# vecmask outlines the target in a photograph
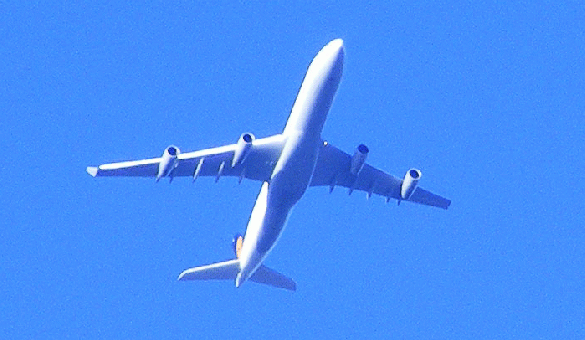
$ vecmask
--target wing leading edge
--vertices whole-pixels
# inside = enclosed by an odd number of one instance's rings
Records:
[[[400,201],[404,200],[401,195],[401,189],[403,180],[388,174],[375,168],[368,164],[364,164],[360,171],[355,175],[350,171],[352,164],[352,156],[340,150],[325,141],[320,149],[318,159],[310,186],[330,186],[331,190],[336,186],[342,186],[348,188],[351,192],[355,190],[364,191],[369,195],[376,194],[384,197],[388,200],[392,198]],[[451,201],[445,198],[418,187],[407,200],[415,203],[447,209],[450,205]]]

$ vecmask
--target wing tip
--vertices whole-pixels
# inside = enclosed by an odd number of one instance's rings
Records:
[[[96,177],[98,172],[98,168],[96,167],[87,167],[86,169],[87,173],[93,177]]]
[[[444,207],[442,207],[446,210],[448,210],[448,209],[450,206],[452,201],[451,200],[447,200],[447,201]]]
[[[189,280],[189,277],[187,275],[191,273],[195,268],[190,268],[185,270],[181,273],[180,274],[177,279],[179,281],[185,281]]]

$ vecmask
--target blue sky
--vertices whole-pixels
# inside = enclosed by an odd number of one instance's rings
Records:
[[[584,157],[585,9],[580,3],[414,2],[356,5],[350,2],[190,2],[124,4],[66,3],[2,3],[0,11],[0,145],[3,152],[0,209],[0,332],[2,338],[140,339],[229,338],[470,338],[479,339],[552,338],[580,339],[585,337]],[[309,62],[321,47],[338,36],[346,42],[344,77],[322,136],[349,153],[361,142],[370,147],[369,163],[400,177],[412,166],[422,170],[421,186],[453,200],[448,211],[405,203],[400,206],[338,188],[330,196],[325,188],[312,188],[298,204],[279,243],[265,263],[297,280],[298,292],[292,293],[249,283],[237,290],[231,282],[176,282],[177,276],[184,268],[232,258],[231,237],[243,231],[261,184],[226,178],[214,184],[212,179],[177,179],[171,184],[144,179],[93,179],[85,173],[85,166],[159,155],[171,143],[186,151],[233,143],[243,131],[262,137],[281,132]]]

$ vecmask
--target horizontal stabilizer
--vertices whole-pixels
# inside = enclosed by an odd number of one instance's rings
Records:
[[[285,276],[263,265],[261,265],[251,277],[250,280],[254,282],[269,285],[277,288],[281,288],[293,291],[296,291],[296,283],[292,279]]]
[[[180,274],[178,280],[184,281],[189,280],[234,280],[240,271],[240,266],[239,259],[235,259],[228,261],[215,263],[209,265],[191,268],[184,271]],[[277,288],[281,288],[293,291],[296,291],[296,283],[291,279],[263,265],[262,264],[250,278],[251,281],[272,286]]]
[[[240,265],[238,259],[234,259],[229,261],[221,262],[199,267],[190,268],[182,272],[177,280],[224,280],[235,279],[240,270]]]

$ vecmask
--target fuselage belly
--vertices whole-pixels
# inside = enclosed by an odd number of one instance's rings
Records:
[[[263,184],[250,217],[240,258],[240,272],[236,280],[236,286],[239,286],[254,273],[277,242],[285,226],[292,209],[305,192],[310,182],[317,159],[319,149],[321,145],[321,132],[341,78],[343,66],[343,42],[339,39],[331,42],[320,51],[309,67],[283,133],[286,139],[286,143],[269,181]]]

